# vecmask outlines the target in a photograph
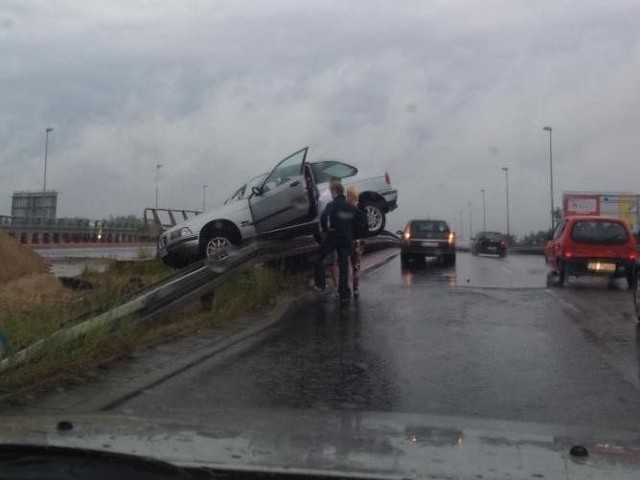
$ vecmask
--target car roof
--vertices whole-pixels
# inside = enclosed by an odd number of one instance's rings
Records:
[[[583,215],[577,215],[573,216],[566,216],[566,220],[574,222],[577,221],[599,221],[616,222],[626,224],[624,220],[618,217],[612,216]]]
[[[412,219],[408,221],[410,222],[408,223],[419,222],[424,222],[443,223],[448,223],[444,220],[436,219]]]

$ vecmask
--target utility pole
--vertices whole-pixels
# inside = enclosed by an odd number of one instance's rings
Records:
[[[554,198],[553,175],[552,145],[552,126],[546,126],[542,129],[549,132],[549,149],[550,171],[550,195],[551,217],[551,230],[552,232],[555,226]]]
[[[509,171],[508,167],[502,167],[502,169],[505,173],[506,185],[506,202],[507,224],[507,238],[510,239],[510,223],[509,200]]]
[[[156,166],[155,187],[156,185],[155,194],[155,207],[157,210],[159,203],[158,204],[159,199],[159,182],[160,170],[163,166],[161,164],[157,164]]]
[[[47,174],[47,169],[48,147],[48,142],[49,134],[54,130],[52,127],[48,127],[45,129],[46,135],[45,143],[44,168],[44,173],[43,192],[46,192]]]
[[[482,196],[483,202],[483,230],[486,231],[486,202],[485,189],[481,189]]]
[[[206,188],[209,186],[205,184],[202,189],[202,211],[204,212],[206,209]]]

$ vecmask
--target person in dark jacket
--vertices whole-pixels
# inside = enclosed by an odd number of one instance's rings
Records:
[[[349,256],[354,236],[354,219],[359,213],[358,209],[347,202],[344,192],[344,188],[341,184],[337,183],[331,186],[332,201],[325,208],[320,217],[320,224],[324,239],[319,248],[315,263],[315,288],[323,291],[326,285],[324,269],[324,258],[333,251],[337,251],[337,256],[339,273],[338,290],[341,303],[346,304],[350,298],[349,281]]]

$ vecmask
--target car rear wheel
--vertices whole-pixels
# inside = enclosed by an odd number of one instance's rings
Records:
[[[635,287],[635,283],[634,279],[635,275],[633,271],[627,271],[626,276],[626,280],[628,288],[628,289],[632,289]],[[635,294],[635,289],[634,291],[634,296]]]
[[[384,229],[386,221],[385,215],[382,209],[376,204],[368,203],[363,206],[363,209],[367,218],[368,232],[369,236],[374,236],[380,233]]]
[[[633,293],[635,309],[637,319],[640,321],[640,282],[638,277],[640,273],[636,272],[634,276],[634,282]]]
[[[558,286],[562,287],[563,286],[565,285],[566,279],[566,267],[563,261],[559,260],[558,263]]]

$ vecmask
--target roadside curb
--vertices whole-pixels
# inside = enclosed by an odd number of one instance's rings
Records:
[[[258,324],[247,328],[239,332],[217,340],[209,347],[178,360],[168,367],[144,377],[137,379],[138,386],[127,394],[119,393],[114,395],[110,398],[103,398],[99,405],[92,409],[103,411],[112,409],[138,395],[142,392],[159,384],[204,361],[227,350],[236,345],[252,337],[256,337],[274,327],[287,318],[302,305],[316,301],[321,297],[313,292],[308,292],[296,297],[289,297],[279,301],[275,308],[267,314],[265,319]]]
[[[308,305],[325,300],[328,294],[319,294],[315,292],[306,292],[300,295],[281,299],[269,313],[258,315],[258,322],[243,327],[242,323],[255,322],[256,314],[241,317],[238,322],[240,331],[220,335],[219,331],[209,338],[202,338],[192,335],[161,345],[157,348],[151,347],[133,353],[134,358],[139,355],[137,369],[143,372],[117,372],[117,366],[102,379],[87,385],[73,387],[67,391],[62,390],[47,395],[32,405],[11,409],[21,414],[36,413],[86,413],[111,410],[124,403],[128,400],[210,358],[220,354],[244,342],[258,343],[272,329],[282,323],[303,305]],[[370,272],[382,266],[399,254],[399,248],[381,250],[371,254],[372,262],[362,267],[361,273]],[[174,354],[181,349],[191,351],[185,355]],[[157,356],[164,356],[159,362]]]

